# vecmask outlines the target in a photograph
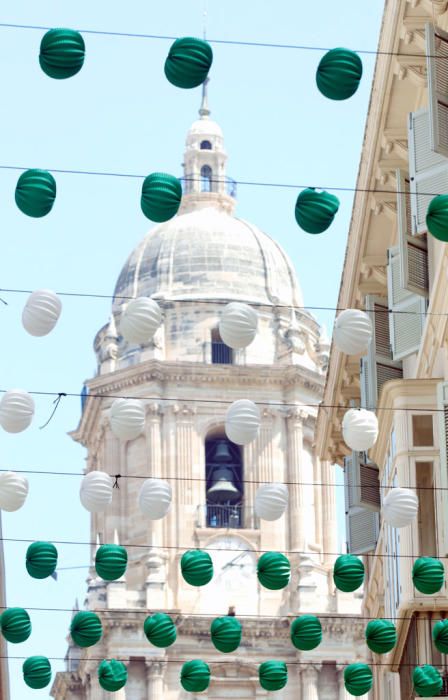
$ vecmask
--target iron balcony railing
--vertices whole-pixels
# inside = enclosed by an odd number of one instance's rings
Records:
[[[225,188],[226,194],[233,198],[237,198],[237,182],[233,179],[227,176],[224,178],[225,184]],[[196,179],[191,178],[187,176],[179,178],[182,188],[184,194],[189,194],[193,192]],[[210,181],[210,190],[202,190],[205,191],[217,192],[219,189],[219,185],[222,181],[222,179],[216,179],[212,177]]]
[[[212,528],[241,529],[245,528],[250,529],[259,529],[258,519],[252,508],[244,505],[226,505],[204,504],[197,506],[196,519],[196,527],[201,528],[205,527]]]

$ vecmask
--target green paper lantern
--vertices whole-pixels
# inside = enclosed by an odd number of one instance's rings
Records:
[[[181,570],[184,580],[191,585],[196,586],[202,586],[208,584],[211,580],[213,576],[213,565],[212,560],[208,552],[197,550],[188,550],[183,555],[181,559]]]
[[[105,580],[110,581],[116,580],[123,576],[126,570],[128,557],[126,549],[123,546],[114,544],[104,544],[99,547],[96,553],[95,560],[95,568],[98,575]]]
[[[103,660],[98,667],[98,678],[100,686],[104,689],[110,692],[115,692],[124,687],[127,681],[128,675],[127,669],[124,663],[114,659],[109,660]]]
[[[373,684],[373,676],[372,671],[368,665],[360,663],[355,663],[348,666],[344,669],[344,682],[346,690],[351,694],[355,696],[359,696],[369,692]]]
[[[26,610],[22,608],[15,607],[13,608],[7,608],[0,617],[0,621],[1,631],[6,640],[11,643],[21,643],[27,640],[30,636],[32,629],[30,618]]]
[[[58,555],[56,547],[52,543],[39,541],[31,544],[28,548],[26,554],[26,568],[30,576],[37,579],[43,579],[53,574],[56,568],[58,559]]]
[[[101,620],[96,613],[89,611],[80,611],[72,619],[70,627],[70,632],[73,640],[79,647],[90,647],[97,643],[101,638],[103,633]]]
[[[279,690],[286,686],[288,678],[287,668],[285,663],[280,661],[271,660],[262,663],[259,668],[259,681],[261,686],[268,691],[274,691]]]
[[[370,650],[378,654],[383,654],[387,653],[393,649],[397,641],[397,633],[394,625],[391,621],[383,619],[369,621],[365,631],[366,642]]]
[[[203,660],[193,660],[184,663],[181,670],[180,679],[181,684],[184,689],[189,692],[202,692],[208,688],[210,681],[210,668]]]
[[[235,651],[240,645],[242,634],[242,629],[241,624],[234,616],[228,616],[217,618],[211,623],[211,638],[214,645],[218,650],[224,653],[229,653]]]
[[[413,672],[413,682],[414,688],[417,694],[422,697],[431,697],[438,696],[443,686],[443,681],[441,676],[437,670],[431,665],[425,665],[421,666],[417,666]]]
[[[336,588],[344,592],[352,592],[359,588],[362,584],[364,579],[364,567],[363,563],[359,558],[349,554],[345,554],[338,557],[335,563],[333,573],[333,577]]]
[[[415,561],[412,572],[412,578],[415,588],[421,593],[429,595],[437,592],[443,587],[445,575],[443,563],[439,560],[431,557],[421,557]]]
[[[318,192],[313,188],[307,188],[300,193],[296,201],[295,210],[295,216],[297,224],[305,231],[312,234],[318,234],[328,229],[332,223],[337,212],[340,204],[339,200],[336,196],[325,191]]]
[[[448,242],[448,195],[438,195],[431,200],[427,211],[426,222],[428,231],[437,239],[443,242]]]
[[[213,54],[211,46],[205,41],[200,39],[189,37],[185,37],[176,40],[172,45],[165,63],[164,69],[165,75],[170,82],[177,87],[188,89],[196,87],[203,83],[207,77],[209,71],[213,60]]]
[[[180,181],[175,177],[169,174],[155,172],[146,177],[143,183],[141,197],[141,208],[145,216],[149,219],[155,222],[164,222],[170,219],[176,215],[180,206],[182,195],[182,189]]]
[[[85,56],[85,44],[83,38],[79,32],[69,29],[52,29],[46,33],[42,39],[40,47],[39,62],[42,69],[49,77],[56,79],[64,79],[72,77],[80,71],[83,65]]]
[[[164,613],[159,612],[147,617],[144,623],[144,632],[149,642],[157,647],[164,648],[171,646],[176,640],[177,634],[175,625],[171,617]]]
[[[448,654],[448,619],[444,619],[438,621],[434,626],[432,633],[433,642],[438,650],[439,651],[444,654]]]
[[[348,49],[340,48],[336,48],[327,52],[322,58],[318,66],[316,74],[316,81],[319,91],[326,97],[333,100],[344,100],[349,98],[357,91],[362,75],[363,69],[362,62],[358,54]]]
[[[287,586],[290,580],[291,573],[289,561],[285,555],[277,552],[266,552],[258,559],[257,568],[258,579],[262,586],[271,590],[278,590]]]
[[[39,218],[48,214],[52,210],[56,195],[56,183],[54,178],[48,171],[37,169],[31,169],[22,173],[18,180],[15,191],[15,201],[19,209],[25,214],[34,218]]]
[[[41,689],[47,686],[50,682],[52,673],[49,658],[42,656],[33,656],[26,659],[22,667],[24,681],[31,689]]]
[[[316,616],[310,615],[302,615],[294,620],[291,625],[290,632],[292,644],[299,650],[308,651],[314,649],[322,642],[322,629],[320,621]]]

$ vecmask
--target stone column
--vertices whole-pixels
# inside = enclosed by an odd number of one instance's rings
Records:
[[[319,700],[318,685],[318,679],[321,666],[319,665],[308,665],[302,667],[301,674],[301,681],[302,687],[301,700]]]
[[[187,405],[173,406],[176,418],[176,476],[183,477],[181,481],[174,482],[175,486],[173,493],[178,510],[177,525],[177,540],[181,547],[185,543],[185,531],[191,532],[193,528],[194,518],[192,511],[197,504],[192,502],[193,486],[192,478],[193,474],[194,448],[194,420],[196,409]],[[201,474],[202,478],[205,478],[205,474]]]
[[[166,662],[157,658],[156,660],[146,660],[145,664],[146,668],[146,685],[147,689],[146,700],[162,700],[164,696],[164,677],[166,666]]]
[[[338,700],[350,700],[354,697],[346,690],[344,682],[344,673],[345,665],[338,665],[336,666],[338,681],[338,685],[339,691]]]
[[[246,511],[244,514],[244,521],[245,527],[254,527],[255,523],[254,507],[255,499],[255,495],[260,483],[271,483],[276,480],[274,476],[273,463],[272,426],[275,414],[265,408],[262,412],[262,420],[260,430],[256,440],[248,444],[244,449],[243,467],[244,471],[242,479],[246,482],[244,486],[244,502]]]
[[[165,593],[164,589],[166,576],[165,568],[166,554],[161,548],[164,540],[163,535],[163,519],[149,521],[149,542],[150,546],[146,561],[146,604],[148,608],[164,607],[165,601]],[[146,412],[147,432],[147,452],[148,472],[152,477],[161,478],[167,477],[162,472],[161,427],[161,408],[156,402],[148,406]],[[173,483],[169,482],[172,487]]]
[[[303,487],[297,484],[297,482],[303,482],[302,458],[303,442],[303,431],[302,426],[305,413],[298,408],[287,413],[287,434],[288,456],[288,482],[296,482],[288,486],[289,492],[289,503],[288,507],[289,527],[289,549],[294,551],[303,552],[305,547],[305,535],[306,529],[303,495]]]
[[[336,553],[338,545],[337,538],[338,526],[337,528],[335,481],[334,467],[327,461],[322,461],[321,466],[322,483],[329,485],[321,487],[322,493],[322,511],[321,515],[322,523],[323,542],[322,544],[324,553]],[[326,555],[323,560],[332,565],[336,557]]]

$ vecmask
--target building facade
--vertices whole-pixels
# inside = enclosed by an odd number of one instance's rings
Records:
[[[448,616],[448,599],[446,583],[438,593],[424,596],[412,584],[412,566],[419,556],[437,557],[445,566],[448,547],[447,473],[447,386],[448,248],[426,231],[426,207],[435,195],[448,193],[448,83],[446,79],[448,3],[441,0],[386,0],[385,8],[350,230],[337,308],[361,308],[370,312],[374,333],[365,357],[347,356],[332,346],[322,408],[319,413],[316,439],[319,457],[344,467],[346,486],[347,535],[349,551],[365,556],[368,575],[363,603],[363,615],[367,618],[387,617],[395,623],[399,640],[390,654],[374,657],[374,686],[370,696],[375,700],[407,700],[415,696],[411,674],[417,665],[430,664],[439,670],[443,680],[442,696],[448,696],[448,671],[446,657],[435,648],[431,633],[436,621]],[[341,419],[349,406],[363,406],[376,411],[380,427],[377,442],[368,453],[351,453],[342,438]],[[393,486],[412,488],[419,497],[419,513],[414,523],[403,529],[392,528],[381,517],[381,502]]]
[[[342,676],[344,665],[365,656],[362,622],[357,618],[361,598],[335,591],[331,572],[338,545],[333,470],[328,460],[319,460],[314,449],[314,429],[328,361],[328,343],[314,318],[305,310],[293,266],[279,246],[253,224],[235,217],[235,183],[226,176],[226,156],[221,128],[210,118],[205,87],[199,117],[188,131],[184,159],[184,195],[178,216],[152,229],[127,259],[116,285],[111,320],[95,337],[98,373],[89,383],[80,423],[72,437],[87,448],[87,470],[98,469],[121,475],[110,509],[91,518],[91,542],[118,542],[128,547],[128,572],[119,581],[105,582],[91,568],[85,606],[100,613],[105,633],[100,643],[83,651],[69,641],[66,672],[57,674],[51,695],[59,700],[104,700],[108,694],[100,688],[96,675],[99,657],[123,659],[128,666],[128,684],[115,695],[122,700],[171,700],[190,697],[179,685],[181,662],[199,657],[210,664],[212,676],[209,689],[200,696],[211,699],[272,697],[259,685],[258,668],[262,661],[274,658],[288,663],[289,684],[274,696],[285,699],[330,700],[347,698]],[[155,298],[163,310],[163,322],[152,342],[144,346],[129,345],[119,334],[120,316],[127,297]],[[245,350],[233,351],[220,339],[218,323],[225,302],[242,301],[252,305],[259,314],[259,331],[253,343]],[[248,397],[260,405],[262,421],[258,438],[243,449],[227,440],[223,420],[229,403]],[[146,433],[132,442],[119,442],[110,429],[108,414],[114,396],[140,397],[146,405]],[[173,505],[163,520],[149,521],[138,512],[138,496],[142,475],[166,478],[173,487]],[[261,588],[256,575],[257,558],[267,549],[287,553],[293,570],[290,585],[280,592]],[[253,509],[258,482],[288,482],[289,508],[280,521],[259,521]],[[206,587],[194,588],[182,579],[179,563],[183,551],[192,548],[208,549],[214,564],[214,578]],[[241,647],[231,657],[217,652],[210,640],[210,622],[229,612],[239,617],[244,631]],[[323,629],[323,643],[312,652],[298,652],[290,641],[290,622],[302,612],[319,614]],[[177,642],[165,650],[150,646],[143,633],[143,621],[152,610],[171,614],[177,627]]]

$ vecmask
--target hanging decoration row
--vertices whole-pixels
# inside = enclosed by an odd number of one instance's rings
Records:
[[[180,684],[185,691],[193,693],[203,692],[209,687],[211,676],[210,666],[202,660],[196,659],[183,663],[180,674]],[[26,659],[22,668],[24,680],[27,686],[33,689],[43,689],[50,683],[52,673],[49,658],[42,656],[33,656]],[[104,660],[98,666],[98,680],[101,687],[108,692],[117,692],[126,685],[128,677],[126,665],[121,661],[115,659]],[[373,674],[371,669],[367,664],[355,663],[344,667],[344,684],[347,691],[354,696],[360,696],[369,692],[373,686]],[[423,665],[414,668],[412,678],[415,692],[421,697],[431,697],[438,696],[443,686],[443,681],[441,675],[433,666]],[[288,681],[287,665],[284,661],[270,660],[260,664],[258,671],[260,685],[264,690],[271,691],[280,690],[286,686]]]

